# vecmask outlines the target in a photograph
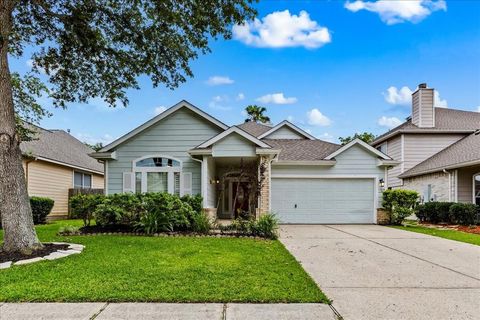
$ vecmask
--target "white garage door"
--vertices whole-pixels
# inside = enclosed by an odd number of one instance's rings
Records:
[[[320,224],[351,223],[374,223],[374,199],[375,179],[369,179],[352,178],[344,179],[304,178],[272,178],[271,204],[273,213],[276,213],[282,223]]]

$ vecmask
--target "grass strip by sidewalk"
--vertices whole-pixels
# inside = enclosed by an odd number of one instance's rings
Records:
[[[242,238],[112,236],[77,236],[65,237],[55,235],[61,225],[81,225],[80,221],[56,221],[36,228],[41,241],[61,241],[82,244],[86,246],[83,253],[56,260],[39,262],[28,265],[16,266],[0,271],[0,301],[9,302],[18,302],[22,301],[41,302],[51,301],[64,302],[102,301],[113,302],[123,301],[190,302],[328,302],[327,298],[294,258],[279,241],[261,240]],[[0,240],[4,236],[0,233]]]

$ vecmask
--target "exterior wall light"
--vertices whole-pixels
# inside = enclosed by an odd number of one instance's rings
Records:
[[[379,184],[381,188],[384,188],[385,187],[385,183],[384,179],[379,179]]]

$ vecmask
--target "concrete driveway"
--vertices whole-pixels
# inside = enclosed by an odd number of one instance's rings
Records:
[[[480,319],[480,247],[468,244],[401,230],[374,225],[283,225],[281,229],[281,241],[296,258],[332,301],[334,307],[344,319],[437,319]]]

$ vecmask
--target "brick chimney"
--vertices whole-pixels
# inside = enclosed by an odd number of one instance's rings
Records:
[[[434,97],[434,88],[428,88],[426,83],[420,83],[416,91],[412,95],[412,123],[416,125],[421,128],[431,128],[435,127]]]

